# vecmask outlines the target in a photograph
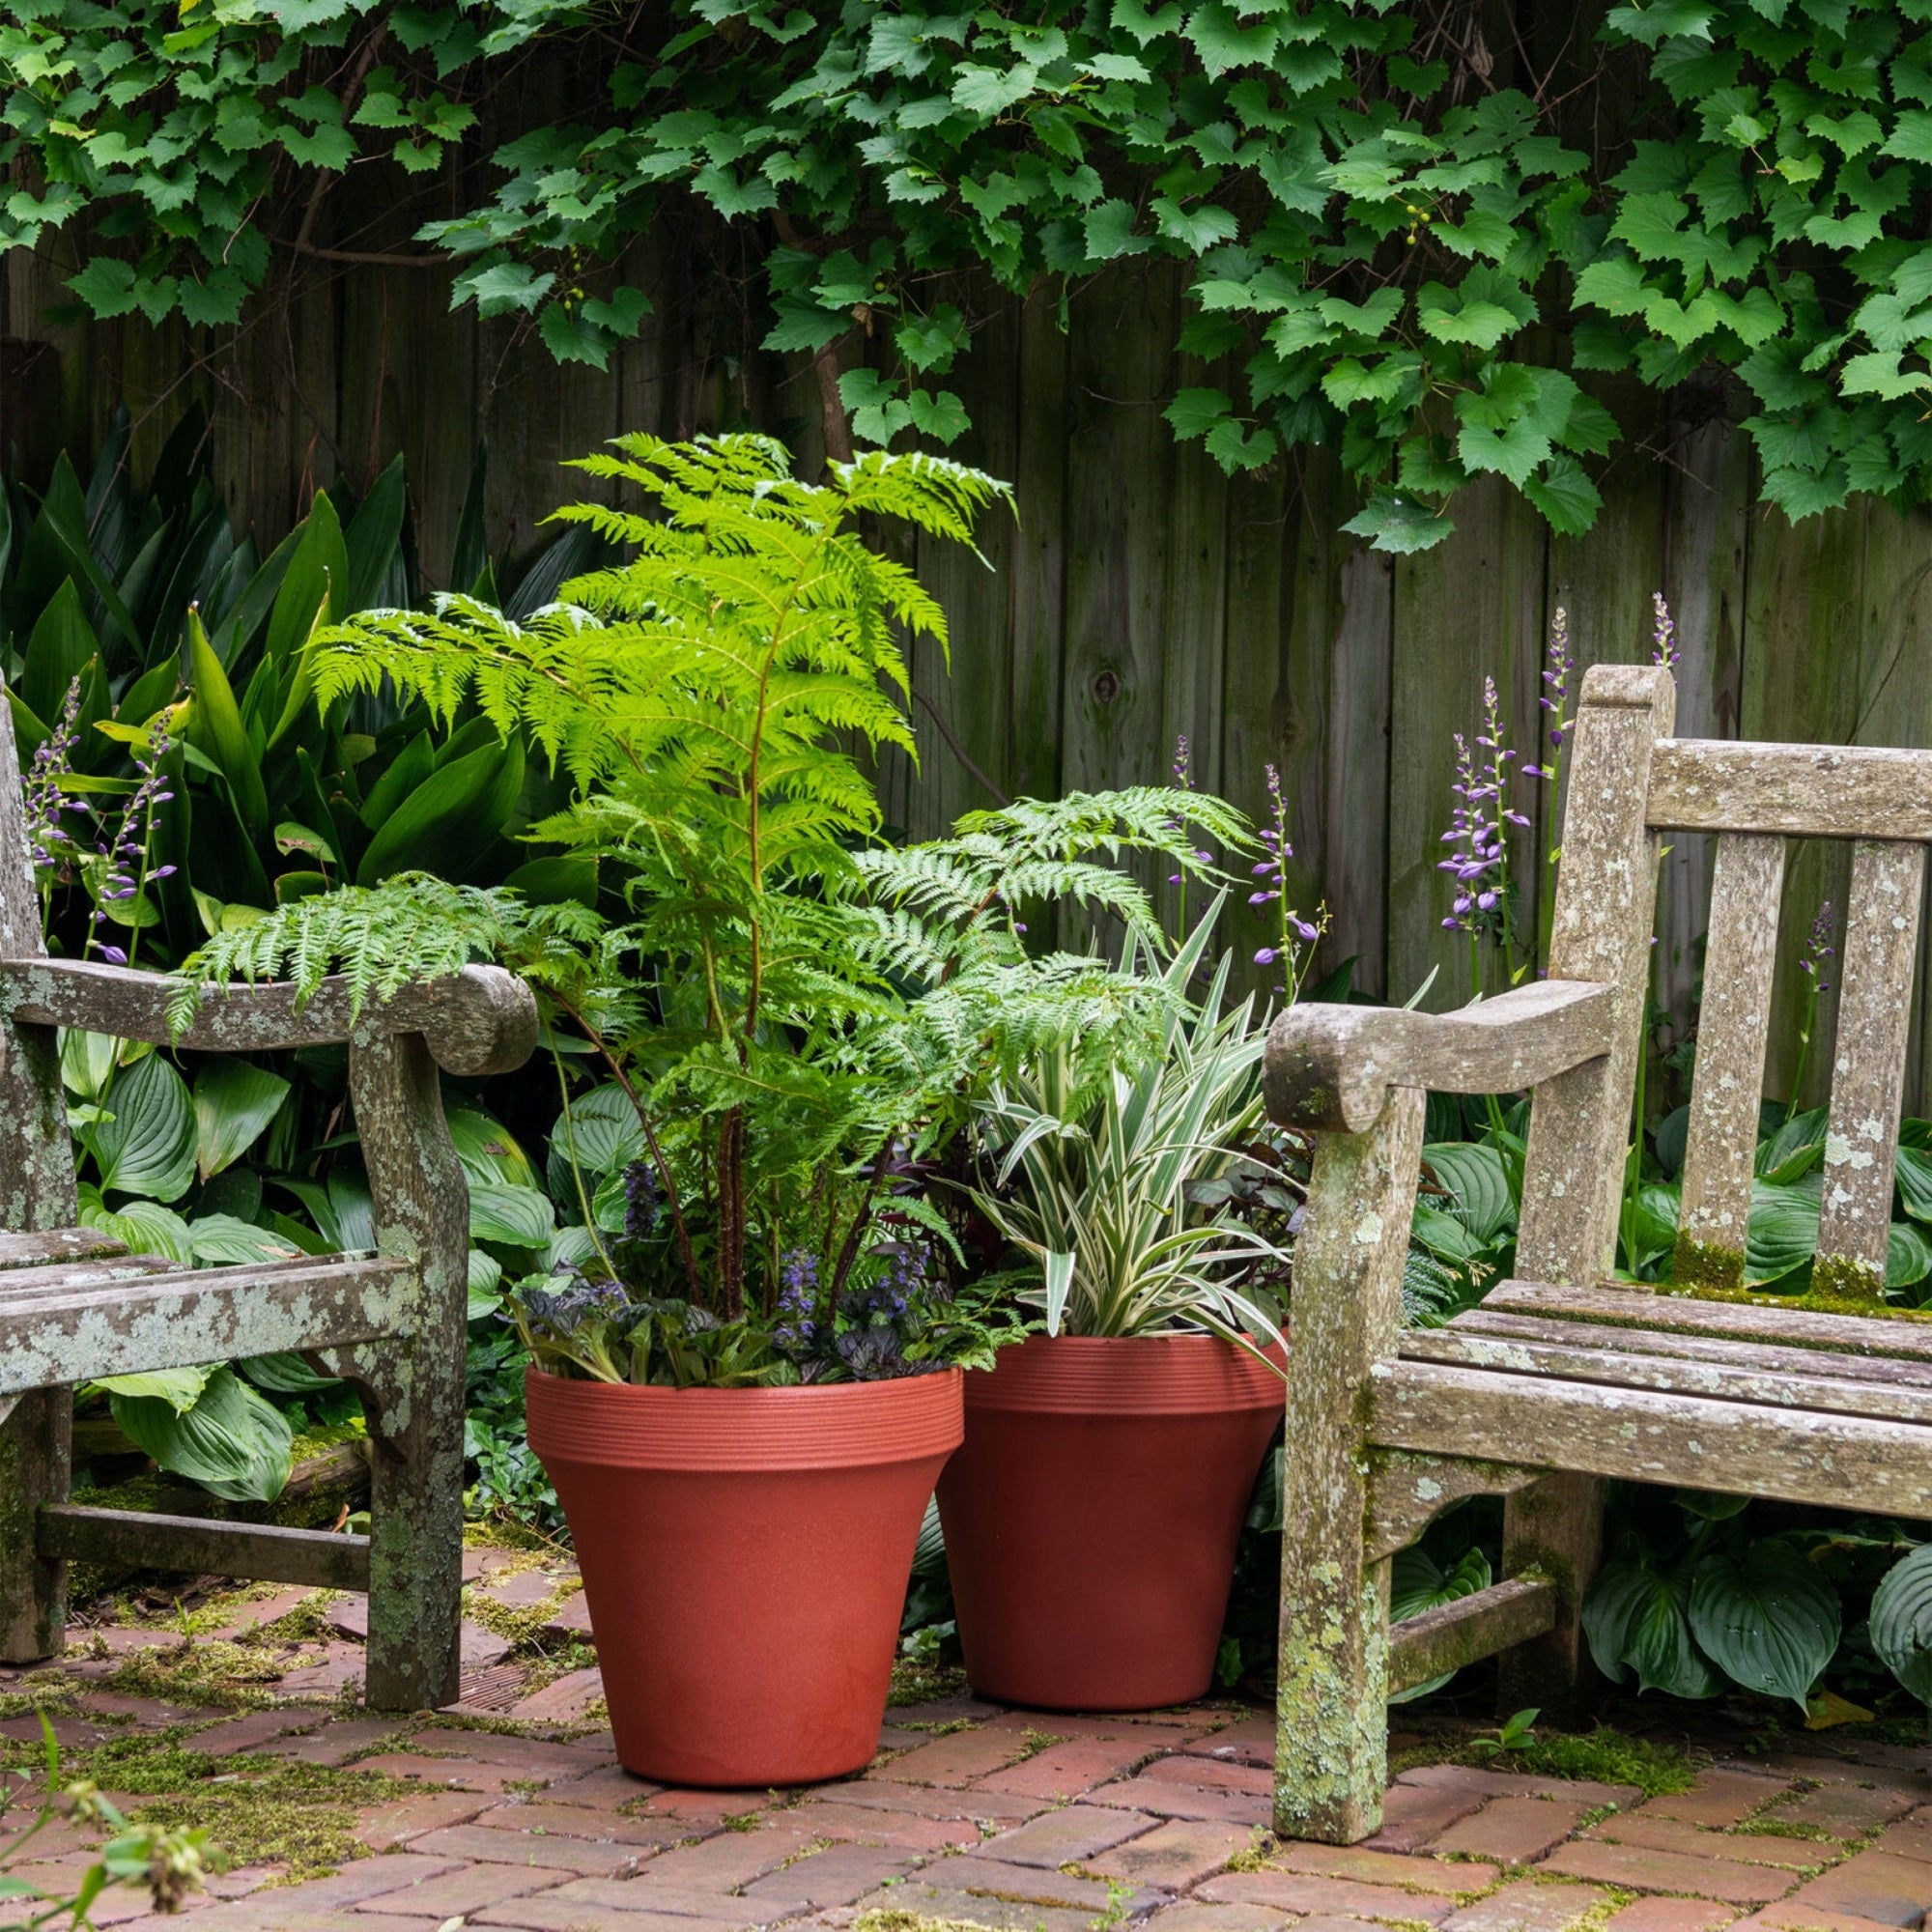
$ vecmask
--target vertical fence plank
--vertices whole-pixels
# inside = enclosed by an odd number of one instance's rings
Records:
[[[1071,347],[1062,781],[1066,788],[1092,790],[1155,779],[1169,762],[1162,740],[1169,570],[1163,543],[1173,473],[1174,439],[1160,412],[1168,394],[1174,302],[1171,277],[1159,271],[1121,277],[1088,294],[1085,317],[1076,315]]]
[[[1671,450],[1663,472],[1665,554],[1662,588],[1676,621],[1678,703],[1676,734],[1685,737],[1736,737],[1739,731],[1745,640],[1745,585],[1749,526],[1750,453],[1747,438],[1719,420],[1690,430]],[[1668,1017],[1664,1037],[1674,1045],[1693,1027],[1703,935],[1707,931],[1716,842],[1706,835],[1673,835],[1664,857],[1655,965],[1655,997]]]
[[[1747,739],[1841,744],[1850,742],[1858,725],[1867,516],[1862,504],[1842,512],[1791,525],[1778,511],[1757,511],[1747,555],[1747,644],[1742,684],[1741,735]],[[1766,1086],[1771,1095],[1785,1097],[1798,1067],[1797,1034],[1807,983],[1798,965],[1804,939],[1822,901],[1829,899],[1841,933],[1849,874],[1849,852],[1840,844],[1807,839],[1793,844],[1784,895]],[[1830,975],[1834,988],[1821,1012],[1805,1067],[1800,1104],[1817,1105],[1829,1088],[1831,1022],[1837,975]]]
[[[957,753],[922,704],[913,709],[921,760],[911,787],[906,826],[916,838],[942,835],[963,811],[989,807],[997,801],[962,760],[959,752],[1009,799],[1008,724],[1010,713],[1009,605],[1005,578],[1016,543],[1012,518],[1002,506],[984,514],[977,535],[985,562],[956,542],[920,537],[917,557],[919,575],[946,611],[951,646],[951,670],[941,650],[928,639],[916,646],[915,685],[959,744]],[[1009,307],[1000,305],[979,331],[968,353],[950,374],[932,381],[960,394],[973,425],[947,454],[1008,481],[1017,464],[1018,320]]]
[[[1064,710],[1062,641],[1065,616],[1070,344],[1051,291],[1043,286],[1027,298],[1019,317],[1018,422],[1013,475],[1017,530],[1009,564],[1009,711],[1007,778],[1012,795],[1052,796],[1061,784],[1061,726]]]
[[[1265,471],[1236,476],[1229,490],[1220,740],[1216,754],[1220,792],[1262,825],[1267,818],[1265,767],[1273,762],[1290,785],[1290,837],[1301,861],[1311,831],[1293,781],[1287,689],[1290,618],[1286,612],[1300,567],[1297,549],[1301,531],[1295,484],[1278,465]],[[1245,988],[1273,985],[1274,975],[1254,965],[1252,956],[1269,928],[1237,902],[1222,920],[1221,935],[1238,955],[1237,983]]]
[[[1323,897],[1332,920],[1323,963],[1331,967],[1351,956],[1358,958],[1354,984],[1373,995],[1389,995],[1387,863],[1391,785],[1391,693],[1396,573],[1393,558],[1351,544],[1340,561],[1330,668],[1331,698],[1327,778],[1321,814]]]
[[[1492,475],[1460,492],[1453,508],[1458,528],[1446,542],[1398,563],[1394,612],[1389,807],[1389,993],[1399,1000],[1420,985],[1433,964],[1440,969],[1427,1005],[1435,1010],[1464,1003],[1474,991],[1464,936],[1443,929],[1453,896],[1450,875],[1437,869],[1454,799],[1455,732],[1463,732],[1476,757],[1486,676],[1493,676],[1518,744],[1522,742],[1521,722],[1536,713],[1543,641],[1546,525]],[[1523,931],[1534,930],[1536,885],[1532,838],[1512,829],[1509,858],[1520,885],[1519,920]],[[1501,954],[1485,940],[1482,950],[1483,990],[1498,991],[1508,980]]]
[[[1903,516],[1875,503],[1868,518],[1856,743],[1900,747],[1932,747],[1932,679],[1925,672],[1932,661],[1932,601],[1927,594],[1932,573],[1932,516],[1919,509]],[[1921,934],[1915,980],[1913,1036],[1908,1051],[1904,1104],[1908,1114],[1922,1114],[1932,1096],[1932,1033],[1926,1024],[1932,964]]]

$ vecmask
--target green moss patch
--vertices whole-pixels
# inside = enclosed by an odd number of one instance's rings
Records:
[[[1390,1777],[1416,1767],[1448,1762],[1500,1772],[1559,1779],[1637,1786],[1647,1799],[1688,1790],[1694,1781],[1698,1767],[1684,1748],[1603,1726],[1587,1734],[1538,1733],[1506,1750],[1497,1750],[1493,1733],[1464,1734],[1438,1728],[1408,1748],[1390,1757]]]
[[[139,1801],[127,1806],[130,1818],[176,1828],[205,1828],[223,1867],[284,1864],[290,1883],[326,1874],[368,1853],[354,1833],[359,1815],[373,1806],[421,1791],[420,1785],[378,1774],[252,1754],[215,1756],[185,1747],[193,1727],[176,1726],[61,1753],[62,1781],[85,1780]],[[0,1747],[16,1764],[38,1763],[36,1748],[9,1744]]]
[[[933,1663],[918,1659],[899,1657],[895,1662],[888,1699],[889,1708],[919,1704],[965,1694],[969,1689],[963,1668]]]

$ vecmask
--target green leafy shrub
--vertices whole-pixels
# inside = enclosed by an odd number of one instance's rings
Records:
[[[536,893],[582,889],[510,837],[553,800],[521,750],[467,712],[442,731],[426,709],[385,695],[321,718],[300,657],[315,625],[370,601],[405,605],[419,595],[403,470],[393,464],[360,498],[317,492],[308,517],[265,558],[231,527],[207,473],[207,423],[191,410],[175,429],[144,487],[131,478],[125,410],[85,481],[64,456],[40,496],[13,477],[0,484],[0,672],[20,750],[49,946],[57,952],[165,967],[216,930],[239,935],[278,906],[354,877],[384,878],[422,861],[497,880],[522,872]],[[71,1033],[62,1053],[84,1223],[183,1264],[230,1264],[369,1243],[369,1201],[350,1137],[339,1140],[345,1067],[339,1048],[259,1063],[227,1057],[174,1059],[142,1045]],[[288,1357],[89,1384],[82,1406],[106,1404],[125,1434],[167,1470],[238,1504],[270,1502],[287,1480],[295,1430],[347,1421],[355,1397]],[[479,458],[450,573],[487,590],[497,580],[481,541]],[[593,531],[572,531],[539,560],[510,602],[554,588],[557,570],[603,554]],[[447,914],[461,888],[416,888],[408,903]]]
[[[383,174],[481,314],[530,318],[554,355],[602,364],[649,308],[616,266],[628,242],[680,201],[736,227],[763,271],[766,348],[816,355],[863,330],[890,348],[838,380],[838,401],[863,440],[958,435],[967,415],[945,380],[970,342],[965,270],[1019,293],[1042,282],[1067,298],[1105,268],[1172,261],[1187,288],[1182,346],[1209,369],[1173,397],[1168,419],[1232,470],[1313,444],[1334,445],[1369,499],[1350,526],[1387,550],[1424,549],[1452,528],[1446,506],[1473,477],[1498,475],[1565,534],[1588,529],[1601,504],[1591,465],[1625,435],[1595,379],[1624,372],[1654,393],[1728,388],[1754,442],[1766,497],[1797,518],[1868,492],[1900,505],[1924,499],[1932,446],[1923,418],[1932,292],[1918,213],[1932,178],[1932,49],[1916,12],[1875,0],[1710,0],[1609,8],[1593,39],[1543,58],[1526,14],[1472,32],[1442,5],[1397,9],[1328,0],[1248,14],[1213,0],[948,13],[923,3],[766,11],[736,0],[695,0],[612,20],[567,0],[387,10],[368,0],[292,12],[213,3],[190,24],[153,0],[103,8],[45,0],[0,27],[0,66],[11,86],[1,156],[26,178],[0,213],[0,245],[35,245],[62,230],[87,236],[71,291],[96,315],[230,322],[277,270],[329,258],[315,220],[345,177]],[[574,118],[558,123],[526,79],[534,61],[562,82]],[[478,158],[485,121],[499,130],[487,172],[448,167]]]

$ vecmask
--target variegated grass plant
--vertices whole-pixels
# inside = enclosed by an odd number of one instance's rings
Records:
[[[1222,1207],[1198,1206],[1192,1191],[1235,1169],[1262,1119],[1260,1069],[1265,1028],[1253,996],[1222,1012],[1232,960],[1223,956],[1205,994],[1170,1020],[1158,1051],[1140,1062],[1083,1081],[1068,1051],[1057,1047],[996,1085],[978,1122],[981,1147],[996,1179],[974,1191],[975,1204],[1034,1264],[1019,1294],[1043,1310],[1047,1333],[1124,1338],[1193,1326],[1252,1348],[1281,1340],[1281,1306],[1265,1281],[1285,1279],[1288,1251]],[[1217,902],[1161,973],[1176,993],[1185,992],[1212,931]]]

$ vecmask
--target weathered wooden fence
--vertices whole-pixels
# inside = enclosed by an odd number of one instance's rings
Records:
[[[1580,664],[1649,655],[1652,592],[1662,589],[1678,620],[1681,733],[1932,746],[1932,660],[1918,593],[1932,561],[1932,518],[1866,508],[1796,526],[1753,507],[1747,441],[1718,414],[1699,424],[1647,418],[1641,399],[1624,399],[1634,437],[1602,479],[1607,509],[1589,538],[1557,540],[1501,489],[1477,488],[1456,506],[1458,533],[1437,550],[1397,562],[1338,532],[1350,508],[1328,460],[1227,479],[1194,447],[1178,447],[1160,412],[1177,386],[1202,378],[1172,351],[1179,311],[1174,285],[1155,274],[1087,291],[1065,332],[1050,302],[989,307],[953,383],[976,420],[955,452],[1015,483],[1019,520],[988,526],[988,570],[962,554],[919,559],[952,619],[952,674],[924,659],[919,680],[969,762],[931,733],[922,773],[892,776],[893,815],[921,833],[989,798],[975,770],[1009,795],[1159,779],[1186,735],[1197,781],[1259,811],[1270,761],[1283,775],[1304,904],[1327,903],[1330,959],[1359,955],[1359,984],[1401,997],[1439,963],[1431,1007],[1467,997],[1467,952],[1442,925],[1451,887],[1439,869],[1457,732],[1475,730],[1486,674],[1496,678],[1524,762],[1543,755],[1540,672],[1550,612],[1565,608]],[[447,557],[477,441],[488,438],[492,540],[527,544],[536,521],[580,483],[557,463],[626,428],[676,433],[757,423],[780,429],[815,461],[819,400],[810,371],[743,354],[744,317],[718,314],[718,281],[680,276],[669,245],[654,244],[641,272],[657,310],[608,373],[555,365],[511,323],[448,314],[442,273],[336,262],[221,345],[124,322],[55,327],[44,319],[59,265],[16,256],[7,262],[0,323],[17,371],[32,337],[60,348],[58,410],[46,367],[9,387],[2,443],[37,411],[77,447],[91,446],[125,397],[151,451],[190,392],[213,405],[216,469],[233,503],[271,537],[339,470],[359,482],[399,449],[407,454],[426,571]],[[1657,974],[1661,1004],[1683,1015],[1694,993],[1711,856],[1697,838],[1669,854]],[[1788,885],[1773,1086],[1789,1065],[1801,988],[1794,952],[1822,897],[1843,903],[1844,856],[1820,847],[1800,857]],[[1552,812],[1545,787],[1526,780],[1518,797],[1536,824],[1515,841],[1524,924],[1532,921]],[[1912,1089],[1932,1095],[1932,1071],[1915,1036]]]

